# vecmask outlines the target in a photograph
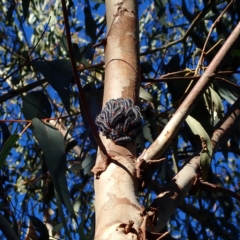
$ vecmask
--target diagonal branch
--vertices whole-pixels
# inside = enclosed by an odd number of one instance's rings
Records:
[[[202,94],[211,81],[213,75],[222,64],[224,60],[230,52],[230,51],[238,41],[240,37],[240,22],[234,30],[213,60],[199,81],[192,90],[184,101],[158,138],[147,150],[143,157],[146,159],[153,159],[162,154],[166,149],[177,132],[184,120],[191,111]],[[196,182],[200,173],[200,156],[194,156],[170,182],[150,205],[149,209],[154,208],[158,208],[158,221],[155,230],[160,231],[166,224],[178,205],[187,194]],[[218,129],[216,129],[213,135],[212,140],[216,141],[214,150],[216,151],[220,141],[226,139],[224,134],[229,135],[230,131],[224,131],[221,129],[231,129],[231,132],[240,115],[240,111],[239,98],[231,108],[222,122],[217,125]],[[165,140],[168,144],[163,144]]]
[[[225,116],[222,121],[220,121],[215,127],[215,131],[214,129],[213,135],[211,139],[213,148],[213,152],[215,153],[220,145],[223,143],[221,142],[227,141],[234,128],[235,128],[239,121],[240,117],[240,96],[236,101],[231,107],[228,112]]]
[[[156,49],[148,50],[146,52],[140,53],[140,56],[143,56],[149,54],[155,53],[162,50],[167,49],[172,46],[176,44],[186,40],[189,35],[196,25],[200,20],[203,15],[204,17],[205,12],[203,11],[201,11],[192,22],[190,26],[183,36],[181,38],[171,42],[161,47]]]
[[[187,194],[190,190],[197,182],[200,171],[200,156],[194,156],[183,168],[170,182],[167,186],[163,188],[161,192],[153,202],[149,208],[158,208],[158,222],[156,227],[158,231],[162,229],[166,224],[170,217],[174,212],[176,207],[180,204],[182,200]],[[240,99],[239,97],[229,110],[223,120],[216,125],[215,130],[211,139],[213,146],[213,152],[216,152],[219,146],[225,141],[226,141],[233,130],[238,123],[240,118]],[[223,192],[239,200],[239,195],[232,192],[230,190],[224,189],[222,187],[205,182],[202,181],[202,186],[204,182],[204,184],[213,190]]]

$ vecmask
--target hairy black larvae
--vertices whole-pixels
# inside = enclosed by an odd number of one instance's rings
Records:
[[[111,139],[115,143],[119,145],[123,145],[127,143],[135,140],[141,128],[142,124],[142,118],[139,107],[134,105],[132,99],[128,98],[126,99],[120,98],[112,99],[108,101],[100,114],[96,118],[95,122],[98,127],[101,132],[102,130],[103,135]]]

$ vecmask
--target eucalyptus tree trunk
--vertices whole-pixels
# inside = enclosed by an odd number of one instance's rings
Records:
[[[95,198],[96,224],[95,239],[122,239],[138,239],[138,230],[143,220],[141,213],[142,209],[137,200],[137,180],[135,170],[135,151],[136,147],[134,141],[123,146],[114,144],[112,141],[102,136],[100,136],[107,151],[112,157],[111,162],[105,171],[101,174],[99,179],[95,179]],[[131,98],[136,106],[138,103],[139,89],[140,85],[139,66],[139,51],[138,28],[138,13],[136,0],[130,0],[121,2],[118,0],[106,0],[107,16],[107,22],[108,30],[105,49],[105,71],[104,92],[103,107],[108,100],[119,98]],[[101,161],[101,155],[98,153],[97,162]]]

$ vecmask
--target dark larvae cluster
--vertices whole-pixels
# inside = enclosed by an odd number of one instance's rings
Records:
[[[122,145],[134,141],[141,128],[142,124],[142,117],[140,112],[140,108],[138,106],[134,106],[132,99],[126,98],[127,99],[120,98],[112,99],[108,101],[100,114],[96,118],[95,122],[104,136],[111,139],[115,144]]]

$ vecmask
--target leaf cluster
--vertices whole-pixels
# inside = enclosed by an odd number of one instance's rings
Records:
[[[21,5],[12,1],[8,2],[4,0],[0,7],[0,47],[1,121],[1,146],[0,161],[1,171],[0,210],[6,220],[10,222],[16,236],[22,238],[26,235],[41,239],[62,238],[66,235],[70,238],[92,239],[94,234],[94,202],[93,177],[90,172],[95,162],[97,146],[82,107],[79,102],[77,89],[73,81],[73,76],[68,51],[61,5],[59,1],[22,1]],[[143,77],[140,92],[140,107],[144,119],[142,131],[136,140],[138,155],[154,141],[220,48],[223,42],[229,35],[240,20],[240,3],[236,0],[218,22],[209,39],[206,41],[211,26],[227,5],[229,1],[191,1],[183,0],[181,4],[177,1],[160,1],[156,0],[139,2],[139,25],[141,70]],[[139,199],[143,205],[147,206],[161,189],[187,162],[192,155],[200,153],[203,176],[207,181],[220,185],[228,189],[239,191],[239,184],[240,124],[213,156],[213,147],[210,140],[215,126],[240,95],[239,80],[240,50],[238,45],[230,57],[216,75],[213,83],[206,91],[165,154],[168,160],[156,167],[153,175],[147,174],[145,188],[139,195]],[[103,66],[104,56],[104,47],[92,48],[93,44],[105,38],[106,27],[104,1],[87,1],[77,3],[69,0],[68,11],[75,58],[78,65],[79,81],[81,81],[89,110],[93,120],[98,115],[102,107],[104,70]],[[167,227],[173,237],[179,237],[183,239],[207,238],[224,239],[231,237],[238,240],[239,233],[238,224],[240,220],[239,205],[236,200],[219,192],[201,191],[184,199],[178,210],[171,218]],[[12,232],[1,230],[2,236]],[[30,128],[25,121],[32,121]]]

